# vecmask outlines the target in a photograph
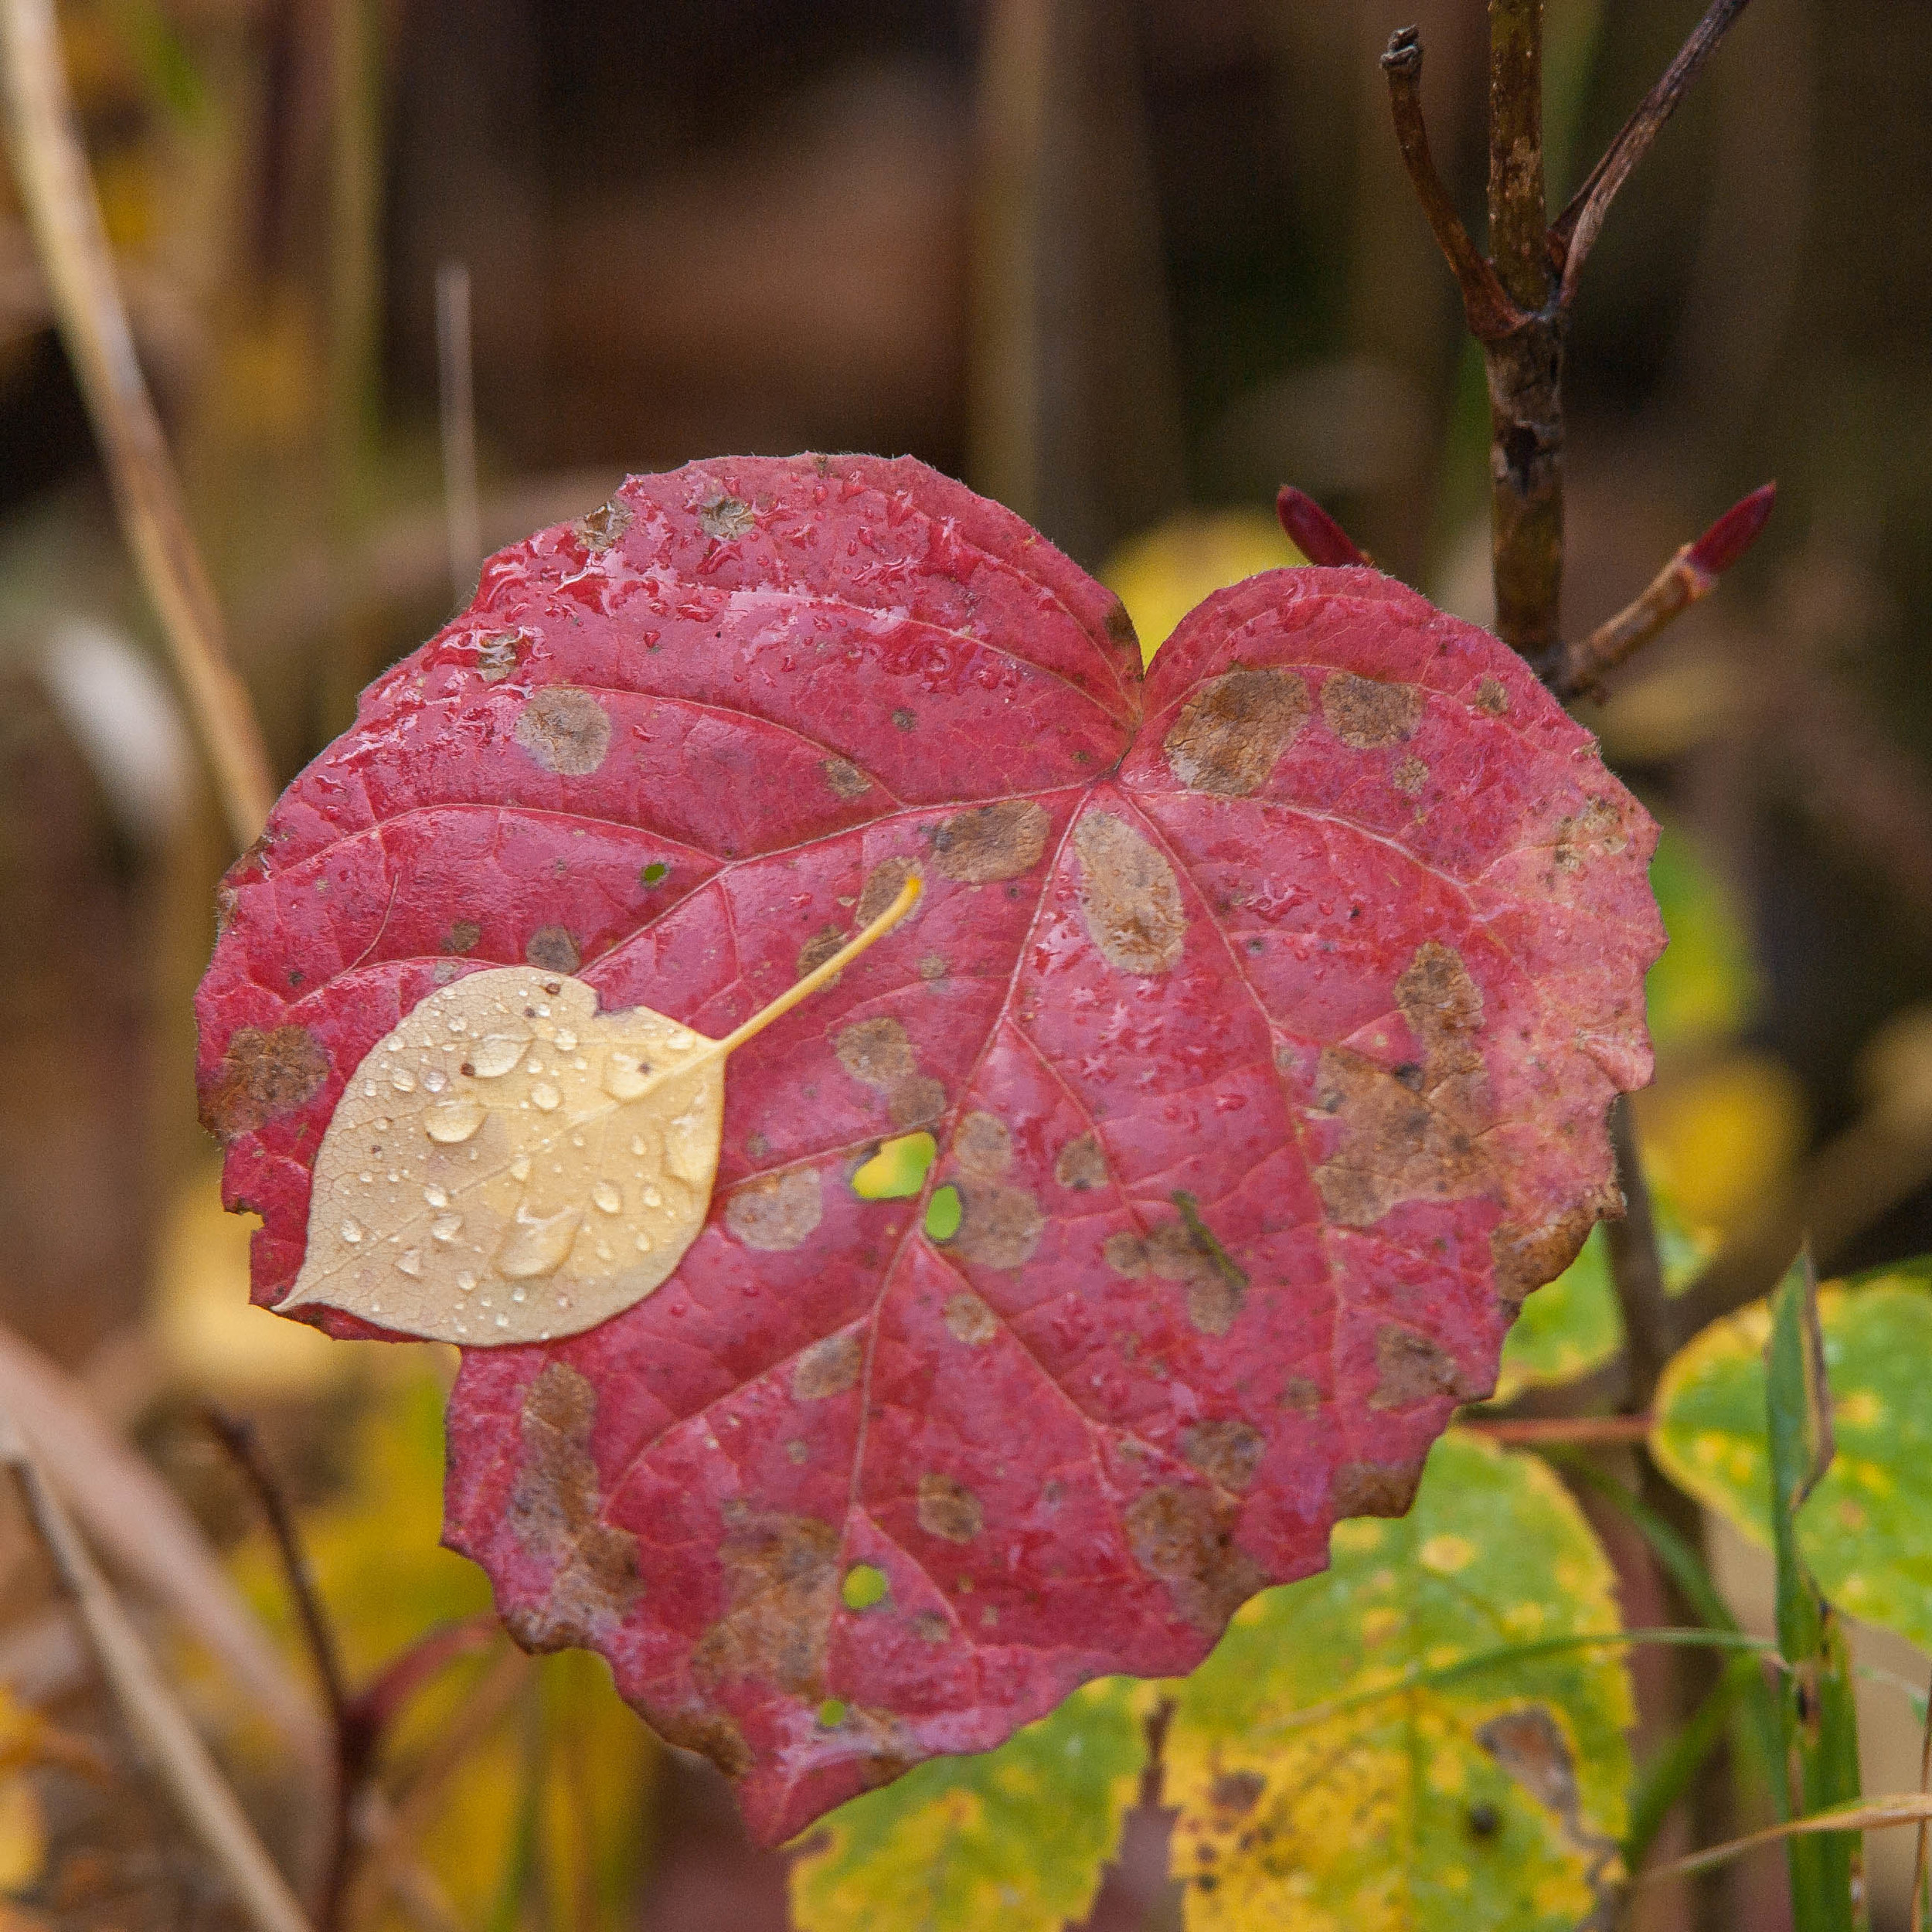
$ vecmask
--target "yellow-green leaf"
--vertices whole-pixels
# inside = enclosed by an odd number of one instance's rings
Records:
[[[1148,1692],[1126,1679],[1107,1679],[1083,1687],[1048,1717],[1019,1731],[996,1750],[973,1757],[929,1760],[891,1785],[847,1803],[816,1828],[791,1872],[792,1915],[799,1932],[848,1932],[858,1927],[917,1927],[920,1932],[1053,1932],[1088,1913],[1105,1862],[1113,1854],[1145,1758],[1141,1716]]]
[[[1646,978],[1646,1005],[1649,1024],[1660,1053],[1732,1036],[1750,1019],[1758,995],[1758,978],[1747,928],[1723,881],[1705,865],[1693,845],[1682,833],[1666,823],[1651,862],[1651,880],[1670,943]]]
[[[1922,1648],[1932,1648],[1932,1260],[1921,1260],[1824,1286],[1818,1296],[1837,1454],[1798,1516],[1799,1549],[1828,1599],[1849,1614],[1894,1631]],[[1764,1545],[1770,1543],[1764,1352],[1770,1317],[1761,1301],[1706,1328],[1669,1364],[1657,1392],[1652,1453],[1675,1481]]]
[[[1406,1677],[1509,1645],[1618,1629],[1611,1566],[1577,1508],[1545,1464],[1452,1430],[1434,1449],[1414,1508],[1404,1519],[1357,1519],[1335,1526],[1328,1571],[1251,1600],[1206,1665],[1179,1686],[1166,1750],[1165,1801],[1179,1808],[1173,1850],[1191,1932],[1257,1927],[1376,1932],[1453,1926],[1460,1932],[1568,1932],[1597,1909],[1617,1879],[1631,1762],[1623,1736],[1634,1706],[1622,1653],[1611,1647],[1543,1651],[1451,1679],[1365,1697]]]
[[[1183,617],[1212,593],[1267,570],[1304,563],[1307,560],[1285,536],[1272,512],[1261,508],[1233,508],[1215,512],[1183,513],[1124,543],[1108,560],[1101,577],[1126,606],[1148,662]]]

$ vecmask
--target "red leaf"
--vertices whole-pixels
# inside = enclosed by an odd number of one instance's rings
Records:
[[[279,1299],[301,1264],[314,1155],[345,1079],[418,1000],[471,967],[529,961],[717,1036],[761,1005],[918,865],[929,890],[912,917],[731,1062],[719,1183],[705,1229],[660,1291],[600,1328],[547,1347],[468,1351],[451,1405],[447,1539],[488,1569],[510,1627],[529,1645],[594,1644],[657,1728],[738,1774],[753,1830],[773,1840],[927,1754],[987,1748],[1098,1673],[1186,1671],[1249,1594],[1320,1567],[1334,1516],[1404,1507],[1424,1452],[1457,1402],[1488,1389],[1509,1316],[1617,1201],[1603,1122],[1612,1095],[1648,1077],[1641,975],[1662,944],[1645,869],[1655,830],[1573,723],[1499,642],[1366,569],[1272,571],[1209,599],[1165,645],[1145,683],[1119,605],[1016,518],[909,460],[726,460],[628,481],[611,506],[495,558],[471,611],[369,689],[355,727],[298,778],[224,889],[225,930],[200,996],[203,1095],[228,1144],[229,1198],[257,1210],[256,1298]],[[883,1136],[929,1125],[965,1212],[954,1239],[927,1238],[920,1201],[860,1199],[848,1181]]]

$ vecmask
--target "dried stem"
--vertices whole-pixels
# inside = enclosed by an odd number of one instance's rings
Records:
[[[1927,1897],[1928,1865],[1928,1820],[1920,1818],[1916,1836],[1913,1873],[1908,1910],[1908,1932],[1923,1932],[1932,1900]],[[1920,1793],[1923,1797],[1932,1786],[1932,1687],[1928,1687],[1926,1717],[1922,1733]]]
[[[1768,483],[1742,499],[1695,542],[1681,547],[1638,599],[1583,639],[1561,647],[1543,675],[1552,689],[1565,699],[1597,691],[1601,677],[1658,634],[1675,617],[1715,588],[1720,576],[1747,551],[1765,526],[1775,501],[1776,484]]]
[[[1623,126],[1605,153],[1550,228],[1548,240],[1552,263],[1560,272],[1560,301],[1566,308],[1573,298],[1578,279],[1614,197],[1749,0],[1712,0],[1712,4],[1665,72]]]
[[[1502,1445],[1522,1447],[1612,1445],[1642,1442],[1649,1434],[1654,1418],[1646,1413],[1632,1415],[1528,1417],[1476,1417],[1464,1419],[1459,1426]]]
[[[165,634],[216,777],[230,830],[238,845],[247,846],[261,831],[276,792],[268,759],[248,694],[228,663],[221,616],[185,512],[178,480],[137,357],[97,197],[79,134],[49,0],[0,0],[0,56],[3,56],[7,132],[16,179],[54,301],[60,332],[103,452],[124,532]]]
[[[243,1912],[257,1932],[311,1932],[308,1922],[288,1886],[267,1855],[232,1791],[168,1691],[128,1617],[107,1585],[22,1436],[9,1418],[0,1417],[0,1461],[6,1463],[67,1594],[72,1598],[105,1678],[129,1727],[189,1827],[228,1879]]]

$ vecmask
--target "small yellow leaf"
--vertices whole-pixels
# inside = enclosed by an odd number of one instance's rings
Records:
[[[721,1145],[725,1059],[718,1043],[644,1007],[600,1014],[595,990],[582,981],[522,968],[479,971],[430,995],[365,1057],[336,1106],[317,1161],[305,1263],[282,1308],[323,1302],[395,1330],[473,1346],[530,1342],[580,1332],[635,1304],[668,1279],[703,1224]]]

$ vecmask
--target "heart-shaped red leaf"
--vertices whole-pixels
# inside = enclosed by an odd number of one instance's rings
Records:
[[[1098,1673],[1186,1671],[1250,1593],[1320,1567],[1335,1516],[1404,1508],[1426,1450],[1456,1403],[1489,1389],[1509,1318],[1616,1202],[1604,1110],[1648,1073],[1641,978],[1662,939],[1645,872],[1654,829],[1574,724],[1498,641],[1367,569],[1276,570],[1210,598],[1179,628],[1145,682],[1119,604],[1017,519],[910,460],[725,460],[628,481],[609,506],[493,559],[471,609],[366,692],[355,727],[298,778],[223,890],[225,928],[200,997],[205,1115],[227,1139],[230,1201],[257,1211],[256,1298],[279,1300],[302,1261],[315,1155],[344,1082],[419,1001],[472,968],[527,963],[715,1036],[726,1033],[877,911],[914,868],[927,886],[916,913],[731,1061],[716,1196],[682,1265],[652,1298],[565,1342],[467,1353],[451,1406],[447,1539],[488,1570],[510,1628],[529,1645],[594,1645],[654,1724],[737,1775],[752,1828],[772,1840],[927,1754],[987,1748]],[[957,1233],[928,1235],[923,1200],[862,1199],[849,1180],[884,1137],[922,1127],[939,1143],[926,1186],[957,1190]]]

